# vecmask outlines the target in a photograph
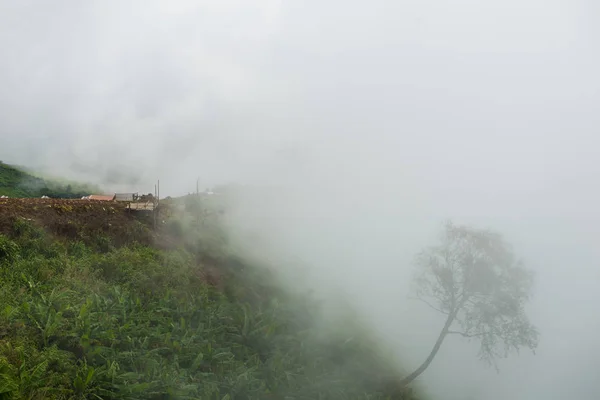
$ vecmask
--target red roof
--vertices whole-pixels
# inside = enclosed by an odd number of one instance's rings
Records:
[[[113,201],[115,197],[115,195],[90,195],[89,198],[89,200],[106,201]]]

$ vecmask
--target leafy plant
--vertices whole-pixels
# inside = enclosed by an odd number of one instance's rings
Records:
[[[17,219],[9,236],[0,236],[0,399],[236,399],[410,399],[409,394],[388,387],[385,377],[393,374],[394,368],[380,356],[382,350],[348,318],[340,320],[340,329],[326,333],[319,326],[319,305],[311,297],[285,292],[279,287],[272,272],[246,262],[233,252],[227,236],[217,221],[208,215],[200,225],[195,220],[158,232],[169,245],[160,250],[147,244],[147,231],[134,224],[122,230],[129,237],[116,240],[110,231],[88,231],[75,241],[66,242],[29,221]],[[75,208],[58,211],[72,214]]]
[[[4,235],[0,234],[0,263],[5,262],[13,262],[18,258],[20,250],[19,245]]]

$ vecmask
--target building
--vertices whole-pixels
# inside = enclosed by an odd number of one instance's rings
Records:
[[[117,197],[113,194],[114,195],[91,195],[86,197],[87,200],[104,201],[115,201],[115,197]]]
[[[115,196],[115,201],[128,202],[132,202],[136,200],[139,194],[135,193],[116,193]]]

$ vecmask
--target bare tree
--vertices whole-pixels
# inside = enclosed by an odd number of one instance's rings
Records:
[[[480,343],[479,355],[480,359],[496,367],[495,359],[507,356],[512,351],[518,352],[520,348],[529,348],[535,353],[539,335],[537,330],[530,322],[525,312],[525,305],[529,298],[534,275],[514,255],[510,247],[499,234],[490,231],[455,225],[451,222],[446,222],[440,244],[425,249],[417,256],[414,282],[416,298],[422,301],[430,307],[446,316],[446,321],[428,357],[417,369],[402,380],[402,385],[408,384],[425,371],[437,354],[445,338],[449,335],[457,335]]]

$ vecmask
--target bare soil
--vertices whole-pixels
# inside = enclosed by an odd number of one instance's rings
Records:
[[[142,228],[151,228],[152,217],[146,212],[127,210],[124,203],[83,200],[24,198],[11,198],[7,199],[0,199],[0,233],[12,234],[16,223],[20,219],[28,220],[41,227],[51,234],[69,239],[83,239],[87,236],[104,234],[119,242],[130,242],[135,235],[137,240],[142,242],[151,240],[149,229]]]

